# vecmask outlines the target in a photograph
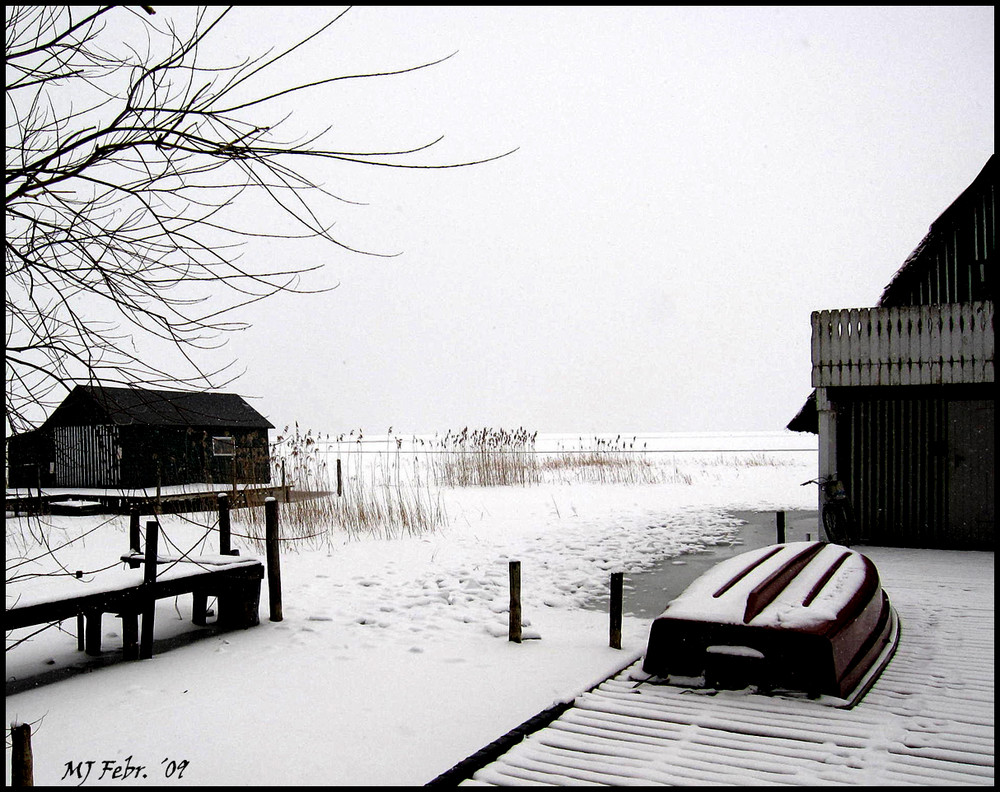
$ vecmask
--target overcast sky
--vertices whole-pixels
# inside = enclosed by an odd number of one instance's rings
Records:
[[[279,297],[254,308],[254,327],[233,337],[227,350],[247,371],[233,386],[280,429],[290,421],[321,432],[426,433],[469,426],[518,427],[545,432],[636,432],[772,430],[784,428],[810,392],[810,311],[871,305],[935,219],[979,173],[994,148],[994,8],[486,8],[355,7],[280,78],[302,81],[315,75],[402,68],[457,53],[439,66],[400,77],[337,84],[291,105],[290,129],[331,129],[332,144],[363,149],[403,147],[446,136],[424,160],[445,163],[518,151],[496,162],[452,171],[405,171],[346,166],[316,172],[328,187],[363,206],[345,205],[335,230],[347,245],[399,256],[375,259],[320,243],[250,243],[247,259],[325,265],[305,286],[338,288],[320,295]],[[254,53],[307,32],[338,11],[329,7],[237,7],[219,41],[226,54]]]

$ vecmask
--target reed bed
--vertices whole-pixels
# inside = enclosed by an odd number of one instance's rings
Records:
[[[395,454],[379,454],[375,464],[363,464],[360,451],[363,433],[340,436],[335,440],[299,430],[297,423],[293,431],[285,430],[271,446],[272,480],[290,486],[290,501],[279,503],[279,522],[282,539],[309,549],[328,545],[340,533],[352,538],[367,536],[387,538],[421,534],[446,524],[446,514],[440,496],[417,478],[403,475],[398,443]],[[247,509],[239,518],[251,542],[262,545],[264,526],[263,507]],[[337,494],[336,460],[342,461],[342,495]],[[329,448],[336,444],[337,458],[331,462]]]
[[[675,455],[647,452],[645,445],[637,448],[637,437],[579,437],[576,445],[543,451],[536,449],[537,433],[524,429],[465,428],[428,438],[394,436],[391,426],[385,438],[369,439],[359,430],[331,437],[301,431],[297,425],[278,436],[271,449],[272,481],[290,486],[291,501],[280,505],[282,538],[311,547],[329,543],[335,536],[391,538],[425,533],[447,524],[447,514],[441,497],[442,490],[465,487],[501,487],[583,483],[612,485],[693,484],[695,476],[717,466],[755,467],[784,464],[765,453],[739,453],[685,457],[680,463]],[[254,507],[242,519],[253,542],[263,535],[263,508]],[[338,496],[338,464],[341,490]]]
[[[624,484],[633,485],[672,483],[692,484],[692,476],[681,471],[672,460],[656,459],[642,448],[635,449],[636,438],[628,439],[619,435],[614,439],[597,437],[587,442],[579,437],[579,447],[572,449],[560,448],[557,453],[545,457],[542,461],[542,467],[552,480],[568,483]]]
[[[541,452],[536,449],[537,434],[520,427],[512,430],[485,428],[471,431],[467,428],[455,433],[449,432],[441,439],[436,439],[429,443],[430,474],[435,484],[441,487],[490,486],[523,486],[547,483],[653,484],[666,483],[692,484],[692,476],[680,469],[673,460],[658,458],[635,446],[636,438],[630,440],[619,435],[615,439],[596,437],[589,440],[580,437],[577,448],[561,447],[553,452]]]
[[[470,431],[467,427],[457,433],[448,432],[440,442],[432,445],[430,476],[437,485],[443,487],[490,486],[522,486],[541,483],[541,468],[535,452],[536,433],[530,433],[522,427],[514,430],[485,428]]]

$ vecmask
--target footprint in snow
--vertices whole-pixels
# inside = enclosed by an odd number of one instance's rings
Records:
[[[371,617],[363,617],[358,618],[356,621],[357,624],[365,626],[376,626],[382,628],[386,628],[391,625],[388,621],[376,619]]]
[[[488,624],[484,626],[485,631],[494,637],[501,637],[505,638],[509,637],[509,630],[507,625]],[[540,640],[541,636],[536,629],[525,629],[523,625],[521,635],[522,641],[529,640]]]

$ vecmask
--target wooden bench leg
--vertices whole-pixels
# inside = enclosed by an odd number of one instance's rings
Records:
[[[207,602],[208,596],[206,592],[195,590],[193,594],[192,621],[196,626],[206,626],[207,622]]]
[[[261,582],[257,580],[237,583],[232,584],[218,595],[219,626],[229,629],[253,627],[259,624],[259,603]]]
[[[261,586],[261,581],[259,580],[247,584],[245,603],[245,615],[246,617],[245,626],[250,627],[259,625],[259,605]]]
[[[217,593],[216,603],[217,615],[216,625],[221,628],[226,629],[233,629],[236,625],[237,617],[236,608],[234,608],[234,597],[231,587],[227,587]]]
[[[78,651],[84,651],[86,647],[85,638],[85,617],[83,613],[78,613],[76,618],[77,626]]]
[[[96,656],[101,654],[101,637],[103,613],[100,611],[85,614],[86,623],[85,650],[88,655]]]
[[[139,638],[138,615],[136,612],[121,613],[123,642],[123,659],[128,660],[135,660],[139,659]]]

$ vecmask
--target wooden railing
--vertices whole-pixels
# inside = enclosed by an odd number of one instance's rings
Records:
[[[992,383],[994,379],[993,301],[967,303],[816,311],[812,315],[812,386],[817,387],[946,384],[953,383]]]

